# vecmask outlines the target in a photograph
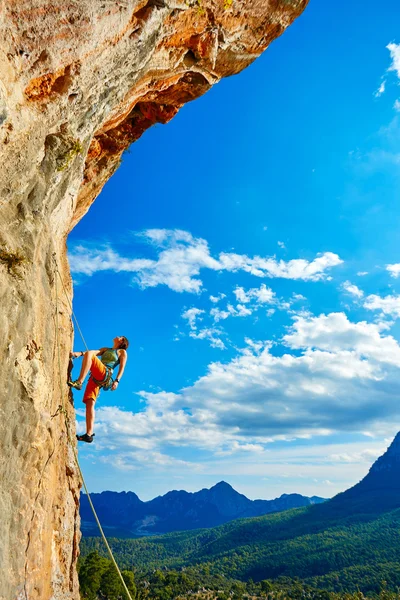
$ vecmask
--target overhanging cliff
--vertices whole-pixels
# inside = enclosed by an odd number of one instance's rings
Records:
[[[81,218],[119,164],[121,153],[152,124],[169,122],[183,104],[203,94],[223,77],[239,73],[264,51],[304,9],[308,0],[78,0],[46,2],[42,0],[4,0],[0,9],[0,250],[1,346],[0,369],[1,384],[0,455],[0,599],[77,599],[79,595],[75,568],[79,541],[79,480],[67,439],[62,415],[52,417],[60,403],[55,338],[55,286],[53,256],[54,252],[69,293],[73,292],[65,252],[66,235]],[[66,375],[72,332],[68,302],[61,295],[59,303],[62,367]],[[68,403],[69,420],[74,423],[74,408]]]

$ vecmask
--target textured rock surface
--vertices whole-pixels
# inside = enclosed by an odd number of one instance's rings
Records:
[[[0,319],[1,346],[0,493],[0,599],[78,599],[78,588],[75,567],[79,537],[78,499],[79,483],[61,415],[51,418],[60,403],[54,327],[55,291],[52,257],[54,252],[69,293],[72,289],[65,254],[65,240],[68,232],[83,215],[119,163],[121,152],[153,123],[167,123],[185,102],[200,96],[223,76],[235,74],[252,62],[303,10],[308,0],[224,0],[88,0],[28,0],[3,0],[0,7]],[[61,298],[59,308],[62,368],[65,378],[72,333],[69,311],[65,298]],[[73,421],[74,409],[68,402],[68,416]]]

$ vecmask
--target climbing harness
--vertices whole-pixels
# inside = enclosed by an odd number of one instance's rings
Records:
[[[53,417],[63,413],[66,428],[67,438],[70,444],[74,457],[80,477],[92,511],[111,560],[119,576],[129,600],[133,600],[107,540],[96,512],[80,466],[76,449],[71,437],[69,420],[67,411],[65,407],[63,381],[62,376],[59,331],[58,308],[58,294],[57,275],[59,277],[72,314],[75,320],[79,332],[87,351],[88,347],[80,328],[69,298],[62,278],[58,268],[55,254],[53,254],[55,269],[55,312],[56,340],[58,363],[59,379],[61,399],[61,403]]]
[[[113,372],[111,368],[105,365],[104,365],[106,369],[106,373],[105,376],[103,380],[97,380],[93,375],[92,373],[91,378],[99,387],[100,387],[105,391],[109,391],[113,385],[114,381],[112,377],[113,376]]]

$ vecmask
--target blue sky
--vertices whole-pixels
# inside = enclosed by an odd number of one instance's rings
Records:
[[[177,488],[195,491],[224,479],[251,498],[272,498],[290,492],[330,496],[357,482],[399,429],[400,307],[399,199],[400,185],[400,16],[396,2],[387,0],[379,7],[367,0],[362,11],[341,1],[330,7],[313,0],[302,16],[248,70],[217,85],[205,96],[185,106],[168,125],[152,127],[123,157],[122,164],[87,214],[68,237],[69,255],[75,284],[74,307],[91,349],[109,344],[115,335],[126,335],[131,341],[127,371],[116,393],[101,393],[96,416],[96,443],[79,449],[91,490],[133,490],[144,500]],[[79,429],[84,428],[81,394],[75,392]],[[75,350],[83,346],[76,335]]]

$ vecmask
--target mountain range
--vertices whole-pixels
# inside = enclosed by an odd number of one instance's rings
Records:
[[[282,577],[289,581],[298,578],[308,584],[337,592],[362,591],[376,597],[384,580],[390,589],[400,589],[400,433],[398,433],[389,448],[371,467],[368,474],[358,483],[346,491],[323,503],[253,518],[238,519],[210,529],[171,533],[146,539],[124,540],[112,539],[113,551],[123,566],[133,565],[146,572],[161,568],[190,570],[201,580],[209,576],[250,581],[275,580]],[[99,538],[89,538],[80,546],[83,556],[91,550],[103,551]]]
[[[144,503],[134,492],[118,492],[106,491],[90,495],[100,520],[109,535],[117,537],[129,537],[150,535],[154,534],[214,527],[239,518],[257,516],[320,503],[326,500],[316,496],[310,498],[297,494],[284,494],[273,500],[250,500],[227,483],[222,481],[208,489],[203,489],[194,493],[183,491],[172,491]],[[86,495],[82,494],[80,508],[82,533],[87,536],[99,535],[97,527]]]

